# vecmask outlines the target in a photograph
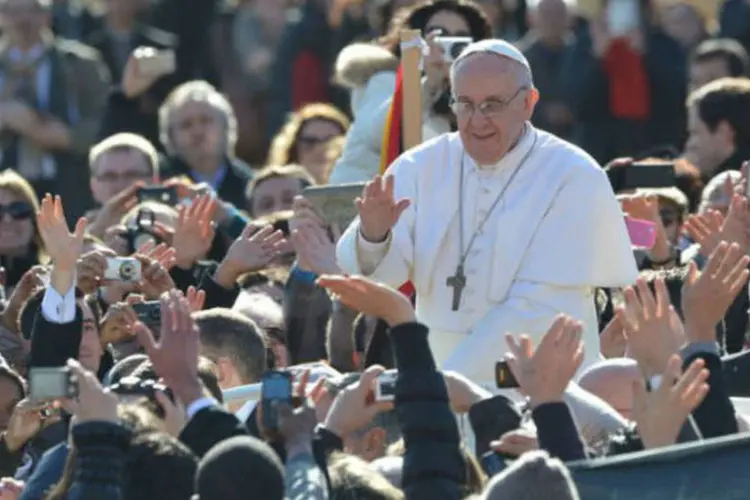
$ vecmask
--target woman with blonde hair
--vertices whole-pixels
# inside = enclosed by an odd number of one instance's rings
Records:
[[[274,138],[271,145],[267,165],[274,165],[281,166],[291,164],[299,164],[308,170],[317,183],[322,184],[326,182],[325,175],[327,164],[327,145],[330,141],[347,133],[350,123],[345,114],[332,105],[323,103],[313,103],[305,106],[291,115],[282,129]]]
[[[45,247],[36,226],[35,217],[39,209],[39,203],[34,190],[28,181],[11,169],[0,172],[0,262],[5,270],[5,283],[6,290],[15,286],[26,272],[33,266],[47,261]]]

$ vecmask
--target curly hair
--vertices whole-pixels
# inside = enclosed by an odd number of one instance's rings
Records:
[[[379,40],[379,44],[389,50],[396,56],[400,58],[400,34],[402,30],[407,29],[420,30],[423,34],[429,20],[437,13],[443,11],[451,11],[465,19],[468,25],[472,38],[476,41],[492,38],[493,34],[492,24],[482,8],[474,0],[426,0],[416,4],[410,8],[400,10],[393,16],[388,33]]]
[[[306,105],[291,115],[281,130],[274,138],[270,147],[267,165],[277,165],[281,166],[300,163],[297,150],[299,136],[304,127],[308,122],[316,120],[327,121],[339,127],[342,135],[346,134],[350,124],[349,118],[337,108],[329,104],[323,103],[312,103]]]

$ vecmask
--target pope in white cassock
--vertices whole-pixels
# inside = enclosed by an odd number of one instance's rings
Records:
[[[366,186],[358,203],[360,215],[343,234],[337,246],[338,265],[347,273],[363,275],[395,287],[411,279],[417,291],[417,317],[430,328],[430,343],[437,362],[445,369],[455,370],[485,384],[494,381],[494,365],[506,351],[505,332],[528,333],[536,344],[560,312],[583,322],[587,364],[597,359],[599,351],[598,326],[593,290],[596,286],[615,287],[633,284],[638,274],[621,210],[602,168],[584,151],[550,134],[534,128],[529,121],[539,97],[528,62],[516,48],[501,40],[487,40],[471,44],[454,62],[451,69],[452,107],[458,122],[458,132],[440,136],[404,153],[390,166],[384,178],[377,177]]]

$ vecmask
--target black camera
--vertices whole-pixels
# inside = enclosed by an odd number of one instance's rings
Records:
[[[139,321],[153,329],[161,326],[161,306],[160,301],[157,300],[153,301],[149,301],[133,304],[132,307],[137,316]]]
[[[138,212],[134,226],[126,228],[126,232],[121,236],[125,239],[127,246],[127,250],[129,254],[134,254],[144,244],[150,240],[157,244],[162,241],[155,231],[155,213],[150,210],[143,209]]]

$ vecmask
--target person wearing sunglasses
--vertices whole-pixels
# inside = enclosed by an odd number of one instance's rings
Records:
[[[12,170],[6,170],[0,173],[0,263],[5,269],[5,285],[7,294],[18,283],[25,272],[35,265],[46,262],[46,251],[36,228],[34,219],[39,207],[38,201],[31,185],[19,175]]]

